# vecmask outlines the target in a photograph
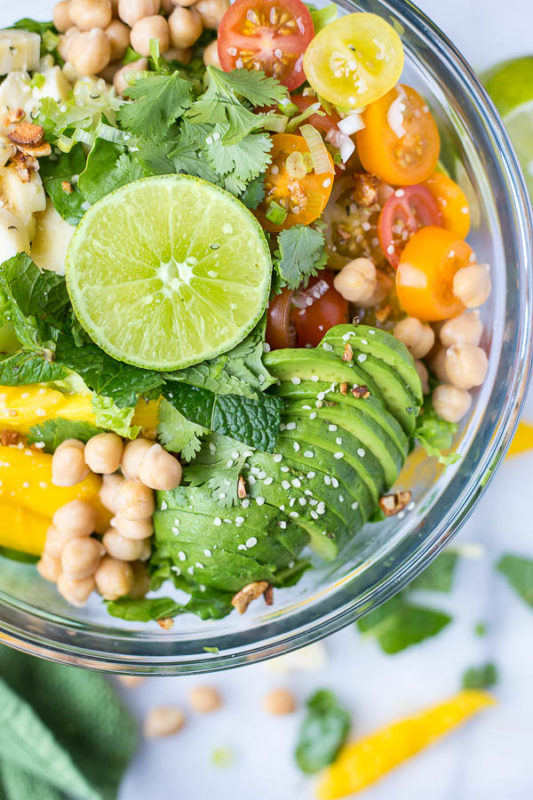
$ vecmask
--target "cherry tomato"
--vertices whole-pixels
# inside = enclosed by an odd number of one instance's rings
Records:
[[[332,108],[329,113],[324,113],[324,115],[317,114],[313,114],[308,118],[305,121],[326,134],[332,129],[337,127],[340,117]],[[304,112],[309,106],[318,102],[318,97],[311,95],[301,95],[295,94],[291,96],[291,102],[297,106],[300,114]],[[325,111],[322,108],[320,110]]]
[[[403,250],[409,238],[423,226],[441,226],[441,215],[436,201],[432,193],[426,186],[416,185],[396,190],[389,198],[380,213],[378,225],[378,232],[380,244],[387,259],[393,268],[397,267]]]
[[[403,50],[400,38],[391,25],[377,15],[368,13],[354,13],[341,17],[328,25],[317,34],[307,49],[304,58],[304,70],[308,81],[316,93],[335,105],[354,108],[361,108],[377,100],[389,91],[399,79],[403,68]]]
[[[276,134],[272,137],[273,145],[271,153],[272,161],[266,173],[265,184],[265,198],[255,213],[264,227],[271,232],[277,232],[297,224],[309,224],[319,217],[327,204],[333,185],[333,162],[330,157],[331,173],[316,174],[312,171],[299,178],[290,173],[287,168],[287,158],[293,153],[300,153],[309,157],[309,148],[303,136],[291,134]],[[287,211],[287,215],[283,223],[277,224],[266,218],[271,202],[277,203]]]
[[[297,343],[300,348],[309,345],[317,346],[327,331],[335,325],[349,322],[349,304],[333,286],[334,275],[328,270],[322,270],[315,277],[311,278],[307,288],[295,293],[293,299],[293,319],[297,332]]]
[[[267,342],[273,350],[287,348],[295,347],[297,343],[297,333],[291,318],[292,308],[293,291],[286,288],[278,295],[273,298],[269,304],[267,316],[266,337]]]
[[[223,69],[227,72],[237,68],[261,70],[267,74],[276,78],[290,90],[297,88],[306,80],[303,70],[303,54],[314,35],[314,28],[310,12],[301,0],[237,0],[223,16],[218,33],[218,54]]]
[[[413,88],[406,86],[397,86],[379,100],[368,107],[363,114],[365,128],[357,132],[356,137],[358,151],[361,162],[367,171],[377,176],[387,183],[397,186],[412,185],[425,182],[434,172],[438,161],[440,148],[440,138],[437,126],[424,100]]]
[[[460,186],[442,172],[437,171],[424,183],[428,188],[435,198],[441,214],[442,226],[460,238],[466,238],[470,229],[470,213],[467,198]]]
[[[453,278],[458,270],[472,263],[474,259],[473,252],[467,244],[453,233],[442,228],[429,226],[420,229],[407,244],[402,254],[396,274],[396,289],[399,302],[404,312],[425,322],[441,321],[458,315],[464,311],[466,307],[453,295]]]

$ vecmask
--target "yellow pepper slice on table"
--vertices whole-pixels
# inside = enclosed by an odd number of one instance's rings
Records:
[[[337,800],[363,790],[376,782],[391,770],[418,753],[451,731],[472,716],[487,707],[495,704],[494,698],[486,692],[478,690],[463,690],[453,697],[413,716],[395,722],[355,742],[345,745],[334,763],[325,770],[317,789],[317,797],[321,800]]]
[[[520,422],[514,436],[507,454],[507,457],[509,457],[523,453],[533,449],[533,425],[524,422]]]

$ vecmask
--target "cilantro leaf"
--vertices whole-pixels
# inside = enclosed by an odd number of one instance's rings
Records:
[[[82,144],[74,145],[70,152],[52,156],[40,160],[40,174],[46,192],[50,198],[56,210],[69,224],[76,226],[80,221],[87,207],[87,202],[76,183],[76,179],[85,168],[86,158]],[[71,185],[71,190],[65,191],[65,182]]]
[[[296,761],[300,769],[307,774],[314,774],[333,762],[346,739],[350,728],[350,715],[340,704],[334,693],[324,688],[316,692],[306,701],[307,712],[300,726],[295,754]]]
[[[253,178],[264,172],[271,160],[270,153],[272,146],[272,140],[269,136],[262,134],[249,134],[240,141],[233,144],[223,144],[224,129],[228,126],[217,126],[218,138],[208,137],[205,148],[208,162],[215,171],[226,179],[231,181],[231,192],[238,195],[245,191],[247,183]]]
[[[382,650],[388,654],[395,654],[436,635],[451,622],[451,617],[447,614],[433,609],[411,604],[401,595],[395,597],[361,619],[357,623],[360,632],[369,634],[376,639]]]
[[[164,398],[160,403],[158,411],[158,436],[165,448],[170,451],[181,454],[186,461],[191,461],[201,447],[201,437],[208,433],[206,429],[192,422],[185,417]]]
[[[495,685],[498,680],[498,675],[495,663],[489,662],[481,666],[468,668],[464,673],[462,680],[462,689],[486,689]]]
[[[327,259],[325,248],[325,238],[321,231],[305,225],[296,225],[278,235],[278,249],[275,255],[275,267],[280,275],[282,284],[292,289],[296,289],[304,281],[316,274],[318,270],[325,266]]]
[[[184,477],[191,487],[206,487],[221,507],[229,507],[235,505],[238,499],[237,491],[239,478],[245,466],[247,459],[253,454],[248,447],[228,437],[217,434],[211,434],[202,444],[201,448],[195,459],[194,463],[184,468]]]
[[[122,105],[118,112],[118,119],[122,127],[132,133],[137,134],[145,138],[158,140],[166,138],[169,129],[192,103],[192,82],[182,76],[177,70],[170,75],[154,74],[145,74],[132,86],[126,90],[126,96],[135,102]]]
[[[92,204],[113,191],[135,180],[144,177],[146,173],[139,162],[134,160],[125,151],[124,147],[118,144],[97,138],[89,154],[85,168],[79,177],[78,187],[81,192],[88,202]]]
[[[528,605],[533,606],[533,559],[513,554],[505,554],[496,565],[496,569],[505,576],[509,583]]]
[[[230,72],[224,72],[214,67],[207,67],[210,85],[215,84],[218,91],[229,96],[244,97],[252,106],[261,107],[276,104],[288,97],[288,90],[275,78],[266,76],[264,72],[257,70],[235,69]]]
[[[457,424],[448,422],[440,418],[433,407],[430,397],[425,397],[423,410],[418,418],[414,435],[429,456],[438,458],[439,463],[450,465],[456,462],[461,457],[456,453],[446,454],[442,451],[448,451],[453,445],[453,440],[458,428]]]
[[[457,565],[459,556],[456,552],[446,550],[437,557],[409,586],[409,590],[435,591],[442,592],[450,592],[452,588],[455,570]]]
[[[44,423],[33,426],[30,430],[28,437],[28,443],[44,442],[46,452],[53,453],[62,442],[68,439],[75,439],[86,442],[95,435],[101,432],[97,427],[90,423],[85,421],[74,421],[59,417],[54,419],[48,419]]]
[[[263,200],[265,196],[265,174],[261,174],[250,181],[245,191],[241,194],[240,199],[249,209],[253,210],[257,208]]]

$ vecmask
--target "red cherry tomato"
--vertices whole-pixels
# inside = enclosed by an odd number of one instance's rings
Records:
[[[393,268],[397,268],[402,252],[408,241],[420,228],[428,226],[440,226],[442,222],[441,214],[435,197],[426,186],[414,185],[398,189],[389,197],[381,211],[378,223],[378,233],[380,244],[387,259]]]
[[[266,332],[266,340],[272,350],[296,347],[297,343],[297,333],[291,318],[293,291],[289,289],[284,289],[281,293],[273,298],[270,303],[268,308]]]
[[[295,293],[293,299],[293,311],[292,316],[297,332],[297,343],[300,348],[308,345],[317,346],[327,331],[336,325],[349,322],[349,304],[333,286],[334,274],[328,270],[323,270],[315,277],[310,279],[308,287]]]
[[[314,26],[308,9],[301,0],[237,0],[223,16],[218,33],[218,53],[223,70],[227,72],[237,68],[261,70],[267,74],[276,78],[290,90],[299,87],[305,80],[303,69],[303,55],[314,34]]]
[[[323,115],[317,114],[313,114],[304,122],[308,123],[327,134],[332,128],[336,128],[341,118],[332,108],[330,112]],[[318,98],[313,95],[303,95],[295,94],[291,96],[291,102],[297,106],[300,114],[304,112],[309,106],[318,102]],[[322,107],[320,110],[325,111]]]

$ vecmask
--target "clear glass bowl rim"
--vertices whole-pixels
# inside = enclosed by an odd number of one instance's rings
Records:
[[[90,669],[135,674],[165,674],[198,673],[226,669],[270,658],[311,643],[333,633],[388,599],[417,575],[455,535],[472,512],[508,448],[517,424],[529,380],[532,350],[532,324],[531,315],[533,247],[533,218],[525,184],[514,152],[498,115],[470,66],[436,25],[411,3],[391,0],[370,0],[377,13],[390,13],[416,31],[426,47],[436,53],[444,70],[461,88],[465,100],[474,106],[482,119],[485,131],[494,152],[499,152],[502,188],[506,201],[514,211],[515,245],[518,252],[517,271],[520,281],[519,313],[516,356],[513,367],[513,379],[490,436],[490,445],[473,468],[471,476],[439,522],[409,558],[393,568],[385,581],[355,599],[347,599],[342,590],[333,595],[337,601],[332,605],[331,596],[290,618],[298,623],[285,631],[283,619],[268,624],[269,635],[247,642],[246,631],[237,632],[217,643],[216,624],[206,629],[205,646],[219,647],[220,652],[199,652],[197,646],[188,652],[185,645],[178,654],[162,638],[119,630],[110,631],[100,626],[85,627],[83,621],[66,626],[59,618],[39,617],[4,598],[0,600],[0,642],[35,656]],[[340,0],[340,4],[349,9],[351,0]]]

